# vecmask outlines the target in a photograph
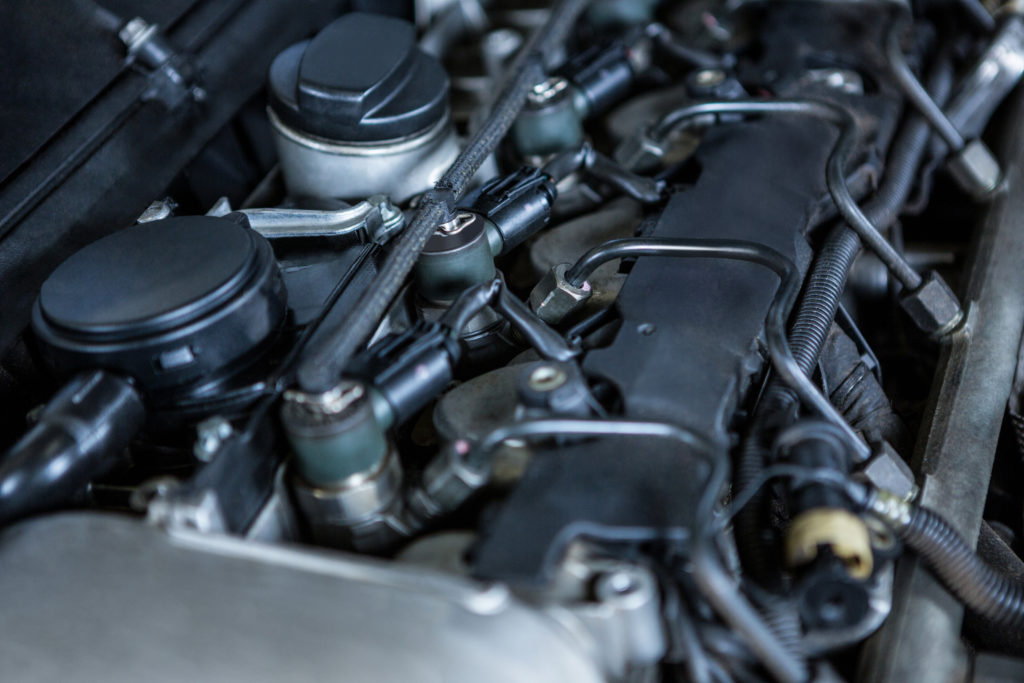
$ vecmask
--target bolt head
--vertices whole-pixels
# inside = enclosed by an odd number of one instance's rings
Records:
[[[717,69],[705,69],[698,72],[694,77],[695,84],[702,87],[714,87],[724,82],[726,78],[726,74],[723,70]]]
[[[988,148],[981,140],[976,139],[967,143],[964,148],[951,157],[948,162],[948,168],[954,179],[963,190],[979,201],[989,198],[999,187],[1002,175],[998,162]]]
[[[921,285],[911,291],[903,293],[900,298],[901,305],[920,329],[934,336],[944,336],[956,328],[962,319],[963,315],[958,298],[939,275],[933,272],[927,275]]]
[[[539,366],[532,370],[528,378],[528,386],[532,389],[538,391],[551,391],[564,385],[569,378],[563,369],[554,365],[545,365]]]
[[[193,454],[200,462],[207,462],[211,461],[227,439],[232,435],[233,431],[231,423],[223,417],[214,416],[201,422],[196,426],[197,438],[193,448]]]
[[[918,490],[913,472],[903,459],[889,443],[883,443],[860,471],[860,475],[876,488],[891,492],[907,500],[913,499]]]

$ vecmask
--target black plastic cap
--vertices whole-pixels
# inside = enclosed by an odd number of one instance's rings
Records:
[[[286,297],[280,272],[268,242],[260,235],[230,218],[196,217],[172,218],[134,226],[94,242],[67,259],[44,282],[33,313],[33,327],[45,358],[59,374],[90,368],[109,369],[134,377],[143,389],[150,391],[176,388],[222,375],[245,361],[279,329],[286,312]]]
[[[354,12],[345,15],[330,24],[311,40],[291,46],[276,57],[269,71],[269,93],[271,107],[280,120],[288,126],[311,135],[336,141],[379,142],[410,137],[439,123],[447,114],[449,83],[447,75],[437,60],[418,49],[414,25],[399,19],[375,14]]]

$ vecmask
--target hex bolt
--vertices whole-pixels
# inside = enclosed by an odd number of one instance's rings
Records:
[[[530,304],[534,311],[541,319],[550,324],[557,324],[583,307],[592,295],[592,289],[588,282],[584,282],[578,286],[572,284],[566,279],[566,274],[569,264],[558,264],[548,271],[531,292],[529,299]]]
[[[963,319],[963,312],[956,296],[942,278],[934,271],[926,276],[918,287],[904,291],[900,296],[900,304],[919,328],[936,338],[944,336],[955,330]]]
[[[596,579],[594,590],[595,596],[599,601],[625,601],[632,604],[638,605],[652,599],[657,592],[649,574],[638,567],[626,564],[621,564],[610,568]]]
[[[197,438],[193,448],[193,453],[197,460],[204,462],[208,462],[212,460],[223,444],[233,433],[232,425],[224,417],[214,416],[199,423],[196,428]]]
[[[118,36],[121,41],[128,49],[130,54],[134,53],[142,43],[146,40],[157,30],[157,26],[148,23],[140,17],[134,17],[126,23],[119,31]]]
[[[725,81],[726,77],[726,73],[720,69],[705,69],[698,72],[694,77],[694,83],[699,86],[704,87],[713,87],[718,85]]]
[[[1001,170],[998,162],[984,143],[976,139],[969,142],[960,150],[951,156],[948,162],[947,167],[956,182],[969,194],[977,200],[984,200],[997,190],[1001,181]]]
[[[529,387],[537,391],[550,391],[559,388],[569,379],[564,370],[556,366],[550,365],[541,365],[534,369],[530,374],[528,380]]]
[[[610,591],[617,595],[625,595],[634,591],[637,587],[635,583],[634,577],[625,572],[620,571],[612,574],[607,578],[606,585]]]

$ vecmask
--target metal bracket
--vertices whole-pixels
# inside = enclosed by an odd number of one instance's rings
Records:
[[[127,63],[136,64],[149,73],[149,84],[142,96],[143,101],[158,101],[173,110],[187,101],[200,102],[206,99],[207,93],[199,82],[198,71],[190,55],[179,52],[160,31],[156,24],[150,24],[140,17],[135,17],[125,23],[118,33],[118,37],[127,49]]]
[[[405,215],[384,195],[374,195],[351,207],[334,210],[314,210],[282,208],[243,209],[239,212],[247,216],[252,229],[268,239],[323,237],[335,237],[356,234],[362,232],[372,241],[383,245],[403,227]]]

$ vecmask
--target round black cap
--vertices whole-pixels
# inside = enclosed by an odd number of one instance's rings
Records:
[[[418,49],[414,25],[402,20],[377,14],[354,12],[346,14],[329,25],[311,40],[291,46],[276,57],[269,71],[269,93],[272,110],[286,125],[312,135],[338,141],[377,142],[407,137],[421,132],[440,122],[447,113],[449,84],[447,75],[439,61]]]
[[[42,286],[39,300],[42,311],[51,324],[76,334],[99,338],[120,338],[160,331],[198,317],[234,295],[247,279],[255,250],[252,232],[234,223],[205,217],[183,217],[147,223],[127,229],[87,246],[63,262]]]
[[[45,353],[57,370],[66,371],[95,367],[117,370],[133,376],[147,389],[180,386],[223,371],[260,346],[280,325],[286,312],[285,294],[278,267],[266,240],[243,224],[230,219],[198,216],[174,218],[133,226],[90,244],[67,259],[44,281],[33,315],[33,327]]]

